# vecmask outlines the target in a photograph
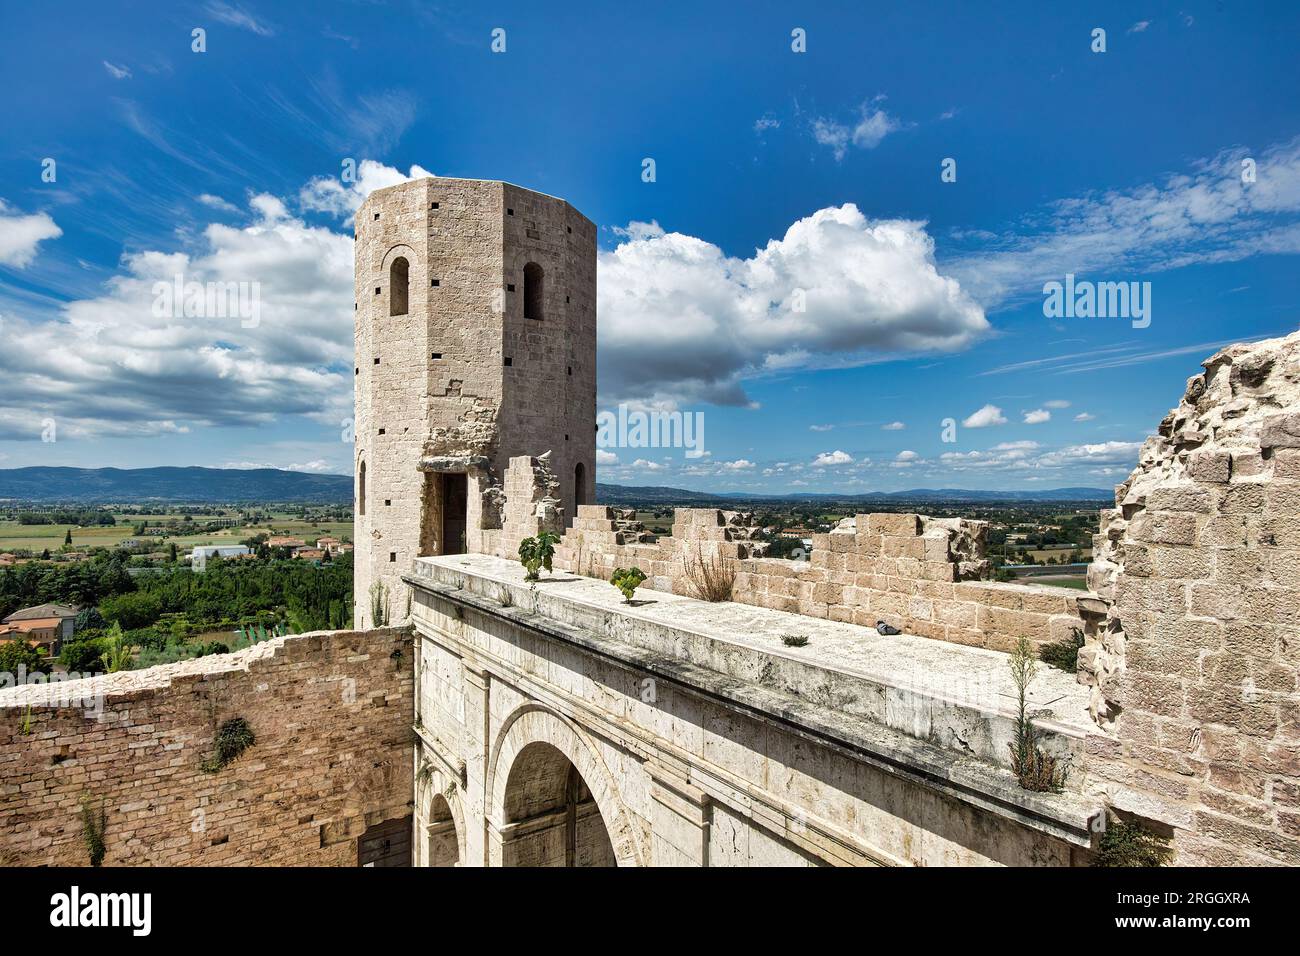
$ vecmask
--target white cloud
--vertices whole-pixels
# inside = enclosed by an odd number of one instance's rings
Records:
[[[59,237],[63,233],[50,216],[43,212],[24,216],[13,209],[0,199],[0,264],[23,269],[32,262],[36,255],[38,244],[42,241]]]
[[[353,238],[291,218],[279,200],[263,194],[249,200],[252,223],[242,228],[210,223],[193,252],[142,251],[130,255],[99,297],[68,302],[58,318],[37,322],[6,318],[4,350],[0,350],[0,436],[36,438],[43,416],[56,419],[62,437],[160,434],[201,425],[259,425],[287,416],[302,416],[339,428],[352,414]],[[236,317],[186,317],[154,307],[164,302],[155,290],[171,286],[178,274],[184,282],[245,283],[250,295],[256,282],[258,311],[256,325]]]
[[[920,457],[914,450],[904,450],[897,453],[895,460],[898,461],[915,461]]]
[[[314,473],[333,473],[339,470],[336,466],[323,459],[317,459],[303,463],[296,463],[280,464],[267,462],[249,461],[228,461],[218,467],[243,470],[272,469]]]
[[[617,465],[619,460],[617,454],[603,449],[597,449],[596,454],[596,465]]]
[[[343,183],[339,177],[316,177],[300,190],[298,199],[302,209],[330,214],[349,220],[372,191],[416,179],[432,177],[434,174],[417,165],[411,166],[409,174],[405,175],[398,170],[371,160],[364,160],[357,166],[355,183]]]
[[[884,355],[967,348],[989,329],[988,321],[957,283],[938,273],[933,260],[933,243],[922,223],[899,220],[870,221],[852,204],[823,209],[801,220],[746,260],[728,257],[717,246],[694,237],[630,224],[627,241],[598,256],[598,313],[601,318],[600,359],[602,401],[700,401],[731,405],[749,404],[742,380],[779,370],[854,366],[881,360]]]
[[[850,145],[867,150],[874,149],[886,136],[902,127],[902,123],[874,104],[878,99],[871,104],[863,104],[858,121],[851,126],[831,119],[818,118],[813,121],[812,128],[814,140],[819,144],[830,147],[837,162],[843,160]]]
[[[1043,403],[1044,407],[1051,409],[1062,409],[1070,407],[1071,403],[1065,400],[1050,400]]]
[[[1003,414],[1001,408],[991,404],[986,404],[966,418],[963,422],[963,426],[969,428],[980,428],[1006,424],[1007,420]]]
[[[1109,441],[1100,443],[1069,446],[1041,456],[1039,460],[1040,465],[1050,467],[1084,464],[1089,465],[1121,465],[1131,467],[1136,465],[1141,443],[1136,442]]]
[[[1160,182],[1055,201],[1042,213],[1028,217],[1005,232],[1012,237],[945,264],[945,271],[961,279],[962,287],[988,309],[1010,300],[1041,297],[1043,282],[1070,273],[1106,279],[1105,270],[1120,270],[1129,277],[1198,263],[1235,261],[1259,254],[1300,254],[1300,136],[1256,152],[1236,147],[1193,165],[1192,171],[1167,175]],[[1242,162],[1246,157],[1256,161],[1256,182],[1242,183]]]
[[[818,432],[827,432],[834,429],[834,424],[821,424],[819,425],[813,425],[809,426],[811,431]]]
[[[275,32],[271,26],[257,19],[242,7],[217,0],[211,0],[206,7],[206,12],[219,22],[251,32],[259,36],[268,37],[273,36]]]
[[[895,431],[904,430],[906,426],[902,421],[893,421],[882,426],[882,430]]]
[[[760,134],[771,129],[776,129],[780,127],[780,122],[773,117],[766,115],[757,120],[754,124],[754,131]]]
[[[204,193],[197,196],[197,201],[206,206],[227,213],[236,213],[240,212],[239,208],[221,197],[208,193]]]
[[[832,452],[823,452],[816,456],[812,463],[813,466],[833,466],[847,464],[853,462],[853,458],[848,454],[841,450],[836,450]]]
[[[1036,409],[1024,413],[1024,424],[1038,424],[1046,422],[1051,419],[1051,413],[1046,409]]]
[[[105,69],[112,78],[119,80],[132,78],[132,71],[126,66],[119,66],[104,59],[103,64]]]
[[[1079,422],[1085,422],[1094,420],[1096,416],[1087,412],[1082,412],[1074,417],[1074,421]]]
[[[664,464],[646,459],[636,459],[632,464],[633,468],[651,471],[660,471],[666,468]]]
[[[1133,23],[1126,32],[1130,34],[1144,32],[1150,25],[1150,21],[1144,20]]]
[[[755,468],[755,462],[742,458],[734,461],[721,463],[723,467],[730,470],[746,470]]]

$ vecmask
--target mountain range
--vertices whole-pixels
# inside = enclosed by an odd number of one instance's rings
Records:
[[[0,468],[0,499],[18,499],[26,501],[172,502],[275,502],[346,503],[353,498],[352,476],[269,469],[227,469],[196,467],[163,467],[136,469],[52,467]],[[924,489],[849,495],[829,493],[783,494],[711,493],[661,486],[629,486],[597,483],[597,501],[612,505],[649,504],[697,504],[722,506],[740,500],[755,501],[922,502],[1111,501],[1113,493],[1110,489],[1080,487],[1027,491],[997,491],[954,489]]]

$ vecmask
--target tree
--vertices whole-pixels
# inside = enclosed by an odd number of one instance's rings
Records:
[[[28,642],[26,637],[16,635],[14,639],[0,645],[0,672],[17,675],[21,666],[27,673],[41,670],[44,658],[38,648]]]
[[[540,570],[544,567],[549,573],[552,569],[552,561],[554,554],[554,545],[560,539],[553,532],[545,531],[536,536],[523,539],[520,543],[518,550],[520,561],[526,571],[525,580],[534,581],[539,580]]]
[[[162,613],[162,605],[158,598],[150,594],[141,592],[130,592],[101,602],[100,609],[105,619],[112,623],[119,624],[124,630],[131,630],[148,626],[156,622]]]
[[[72,546],[73,542],[70,527],[65,533],[64,546]]]

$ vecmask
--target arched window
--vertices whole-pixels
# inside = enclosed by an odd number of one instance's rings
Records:
[[[409,264],[407,258],[399,257],[394,259],[390,268],[390,316],[406,315],[408,311],[409,289]]]
[[[366,463],[362,461],[359,467],[358,502],[358,513],[363,517],[366,513]]]
[[[574,517],[576,518],[576,510],[577,506],[586,504],[585,483],[585,465],[580,462],[576,464],[574,472]]]
[[[524,269],[524,318],[539,320],[543,319],[543,303],[544,273],[542,267],[535,263],[528,263]]]

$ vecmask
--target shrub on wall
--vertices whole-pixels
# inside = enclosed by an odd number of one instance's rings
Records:
[[[213,755],[204,763],[202,768],[205,772],[214,773],[219,771],[242,754],[249,747],[255,743],[256,738],[246,719],[242,717],[234,717],[222,723],[214,737]]]
[[[1158,867],[1168,865],[1172,860],[1173,852],[1168,839],[1133,821],[1111,820],[1099,841],[1098,852],[1091,865],[1099,867]]]
[[[526,571],[525,579],[531,581],[539,580],[541,568],[551,572],[555,544],[559,539],[557,535],[547,530],[534,537],[523,538],[518,549],[519,558]]]

